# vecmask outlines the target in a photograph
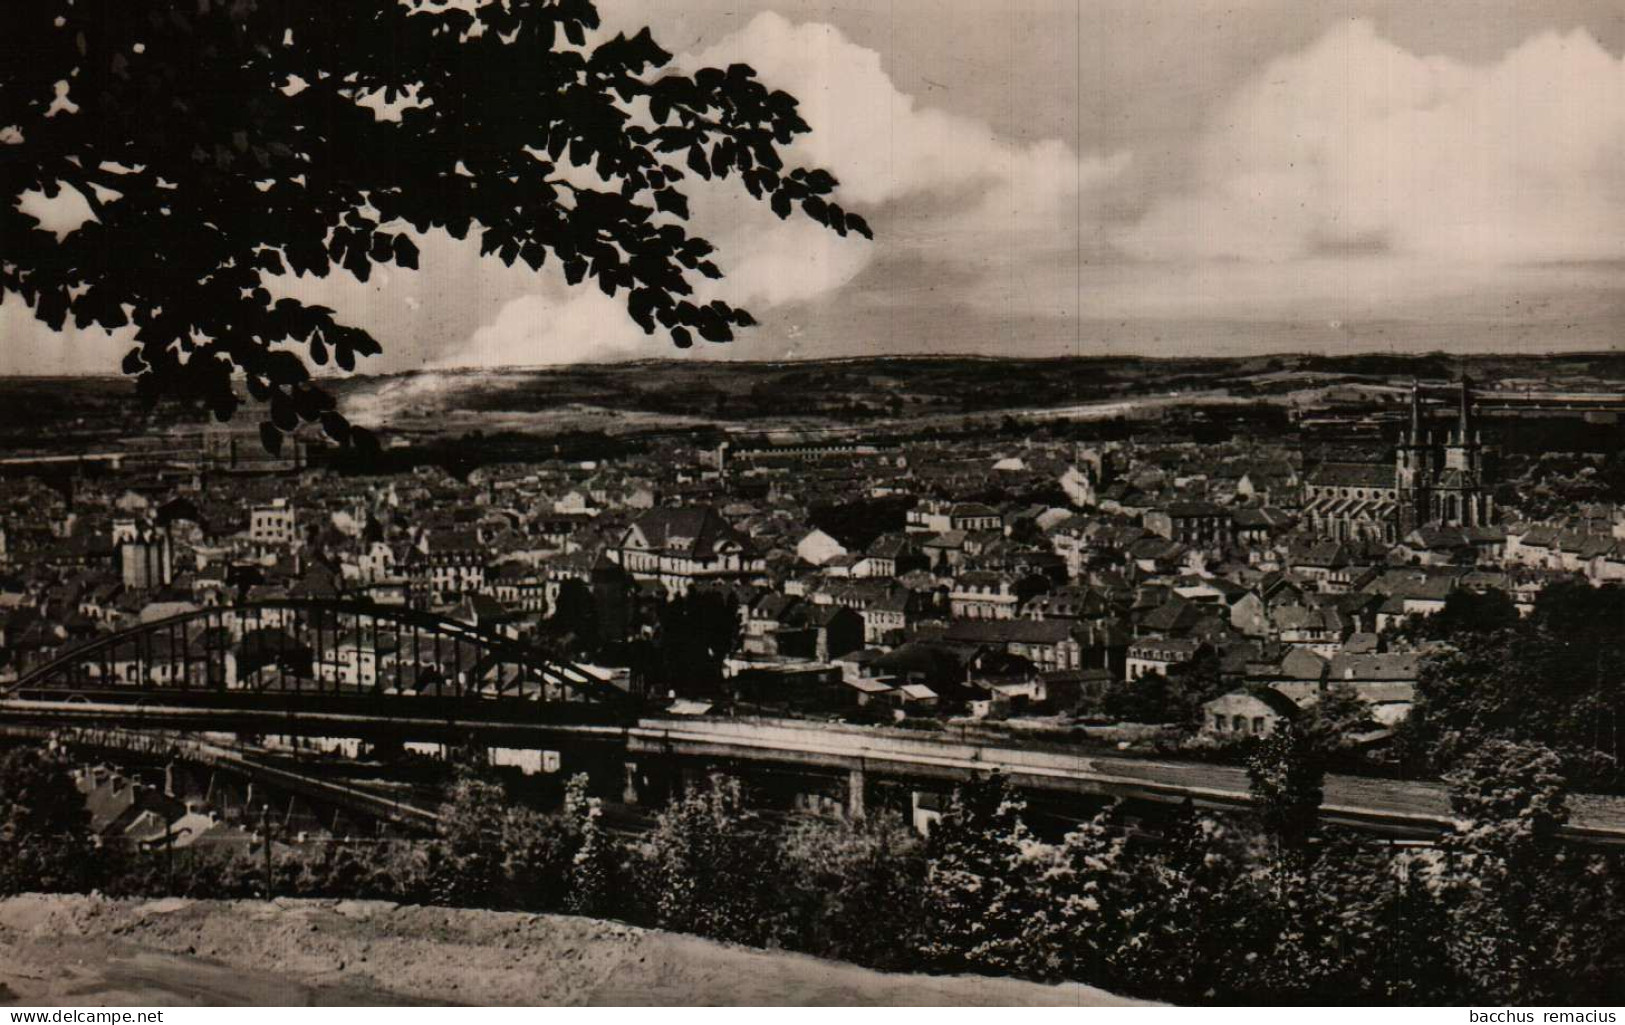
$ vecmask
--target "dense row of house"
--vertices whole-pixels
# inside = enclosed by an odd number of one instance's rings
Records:
[[[460,479],[431,468],[389,477],[343,476],[323,471],[254,475],[175,471],[77,481],[70,499],[40,482],[21,481],[0,511],[0,644],[9,676],[121,627],[199,607],[335,597],[427,609],[519,639],[539,636],[574,603],[591,604],[590,637],[576,639],[611,660],[617,644],[653,630],[661,603],[712,592],[738,610],[738,640],[725,665],[740,697],[763,705],[858,710],[880,715],[1068,715],[1097,708],[1101,695],[1209,658],[1230,688],[1205,712],[1205,731],[1255,734],[1335,686],[1349,686],[1388,724],[1407,710],[1419,662],[1399,631],[1408,620],[1436,612],[1456,590],[1503,590],[1524,610],[1555,576],[1625,581],[1625,512],[1595,505],[1540,524],[1482,515],[1393,519],[1422,485],[1402,493],[1391,464],[1310,459],[1280,439],[1252,438],[1212,446],[1149,433],[1132,441],[1082,445],[1037,440],[886,444],[791,442],[732,452],[665,441],[617,462],[491,465]],[[311,664],[343,686],[417,686],[447,666],[376,632],[325,637]],[[1460,481],[1444,472],[1459,463],[1482,473],[1478,443],[1469,426],[1430,470],[1429,495]],[[820,513],[887,500],[897,519],[871,524]],[[233,678],[282,670],[245,656],[242,633],[220,640],[240,668]],[[150,658],[137,672],[190,672]],[[1367,515],[1381,518],[1382,529],[1351,528]]]

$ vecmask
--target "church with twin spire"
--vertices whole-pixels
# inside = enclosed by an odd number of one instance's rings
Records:
[[[1394,457],[1401,534],[1426,524],[1454,527],[1488,526],[1493,520],[1492,499],[1485,487],[1482,435],[1474,420],[1473,400],[1469,380],[1464,376],[1460,384],[1459,405],[1454,424],[1436,441],[1433,431],[1424,428],[1420,387],[1413,382],[1408,429],[1401,435]]]
[[[1471,381],[1462,377],[1454,423],[1440,431],[1426,418],[1420,384],[1412,382],[1407,426],[1401,431],[1391,464],[1340,462],[1324,462],[1310,473],[1305,483],[1304,522],[1319,535],[1339,540],[1368,540],[1393,544],[1421,526],[1472,528],[1493,525],[1495,512],[1486,477],[1482,436],[1476,422]]]

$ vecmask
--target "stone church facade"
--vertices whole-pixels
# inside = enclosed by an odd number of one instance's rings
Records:
[[[1339,540],[1372,540],[1392,544],[1420,526],[1479,527],[1494,523],[1494,509],[1485,475],[1482,435],[1476,423],[1470,380],[1462,378],[1454,423],[1440,435],[1424,419],[1420,387],[1413,383],[1408,422],[1395,447],[1392,464],[1337,462],[1323,462],[1305,479],[1304,522],[1319,535]]]

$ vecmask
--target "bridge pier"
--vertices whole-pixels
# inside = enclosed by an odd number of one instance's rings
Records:
[[[405,742],[399,734],[390,733],[376,736],[372,739],[370,744],[372,756],[386,762],[394,762],[403,757],[405,750]]]
[[[847,812],[848,818],[855,821],[863,819],[866,814],[866,776],[864,770],[860,768],[849,770],[848,777]]]
[[[638,763],[632,761],[628,761],[623,764],[624,780],[622,794],[622,803],[631,806],[637,806],[640,802],[643,795],[640,786],[640,775]]]
[[[915,831],[923,836],[928,836],[931,829],[942,817],[940,795],[928,791],[912,790],[910,796],[910,822]]]

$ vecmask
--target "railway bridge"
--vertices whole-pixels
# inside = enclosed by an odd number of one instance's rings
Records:
[[[533,646],[493,628],[403,607],[329,600],[283,600],[198,608],[87,639],[22,672],[16,680],[0,687],[0,697],[79,701],[106,700],[139,704],[160,700],[216,697],[226,705],[277,696],[293,699],[430,698],[466,702],[487,699],[512,699],[538,704],[573,704],[609,707],[624,703],[628,695],[593,673],[553,658]]]

